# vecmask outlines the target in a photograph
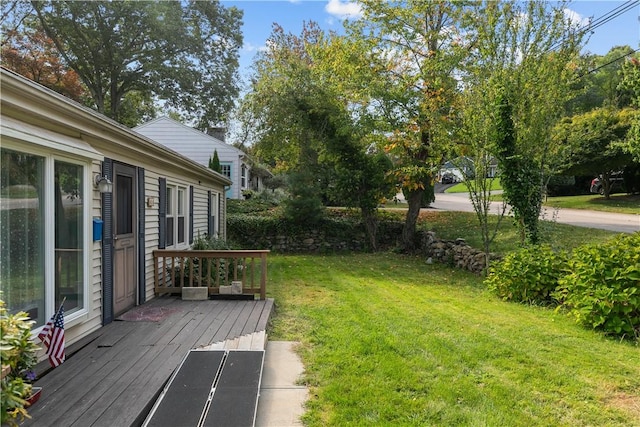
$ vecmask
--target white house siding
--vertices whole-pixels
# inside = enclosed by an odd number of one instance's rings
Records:
[[[158,248],[159,236],[159,220],[158,216],[159,196],[159,181],[160,175],[154,171],[145,170],[145,197],[148,201],[150,197],[154,200],[152,208],[147,205],[145,209],[146,213],[145,222],[145,276],[146,280],[145,287],[145,293],[147,301],[154,298],[154,268],[153,251]]]
[[[194,210],[194,228],[193,232],[194,242],[199,236],[204,237],[208,231],[208,189],[202,186],[195,185],[193,194],[194,194],[193,206]]]
[[[228,197],[235,199],[242,198],[241,178],[240,173],[245,153],[238,149],[218,139],[166,117],[160,117],[134,128],[135,131],[173,150],[206,167],[209,165],[209,160],[217,149],[220,162],[231,164],[231,178],[232,184]],[[249,176],[249,164],[245,164]],[[247,180],[244,189],[249,184]]]

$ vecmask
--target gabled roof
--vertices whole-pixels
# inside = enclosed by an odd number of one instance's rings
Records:
[[[169,123],[173,125],[181,127],[186,133],[190,133],[206,140],[211,143],[225,146],[226,149],[230,149],[237,152],[238,156],[242,157],[246,157],[246,153],[239,149],[223,141],[197,129],[188,126],[167,116],[162,116],[144,123],[132,129],[135,131],[139,131],[145,128],[153,126],[159,123]]]

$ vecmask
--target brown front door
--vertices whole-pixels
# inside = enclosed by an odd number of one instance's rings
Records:
[[[136,226],[137,222],[136,195],[136,170],[132,167],[114,163],[113,201],[114,237],[114,265],[113,269],[114,289],[114,315],[117,316],[136,304],[137,264],[136,248],[137,234]]]

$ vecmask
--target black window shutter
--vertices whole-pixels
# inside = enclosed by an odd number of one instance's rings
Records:
[[[189,245],[193,244],[194,238],[194,187],[192,184],[189,188]]]
[[[214,232],[214,228],[212,215],[212,211],[211,198],[212,194],[211,190],[208,190],[207,197],[207,236],[212,237]]]
[[[146,255],[145,244],[145,215],[146,211],[145,206],[145,172],[144,168],[138,168],[137,172],[138,172],[137,182],[138,186],[138,264],[138,300],[139,304],[143,304],[146,300],[146,282],[145,259]]]
[[[161,177],[159,180],[159,205],[158,209],[159,215],[159,234],[158,249],[166,249],[166,208],[167,204],[166,197],[166,178]]]
[[[114,251],[113,242],[113,200],[112,193],[101,193],[102,201],[103,234],[102,247],[102,286],[103,296],[102,305],[103,317],[102,321],[105,326],[113,321],[113,288],[114,284],[113,277],[113,255]],[[109,180],[113,182],[113,160],[105,158],[102,165],[102,175],[105,175]]]

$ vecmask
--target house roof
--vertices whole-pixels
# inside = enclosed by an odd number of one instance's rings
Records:
[[[125,148],[139,156],[152,156],[155,161],[180,170],[186,174],[204,176],[223,185],[230,185],[231,181],[224,176],[191,160],[185,156],[158,143],[97,112],[1,66],[0,69],[1,105],[3,114],[37,126],[45,126],[50,130],[86,141],[97,151],[101,151],[101,146],[114,150]]]
[[[229,150],[236,151],[239,157],[246,157],[246,153],[239,149],[217,138],[199,130],[191,127],[173,119],[167,116],[162,116],[144,123],[132,129],[135,131],[141,130],[147,127],[153,126],[158,123],[167,122],[178,126],[184,129],[184,131],[198,136],[206,139],[210,142],[220,145],[224,145]]]

